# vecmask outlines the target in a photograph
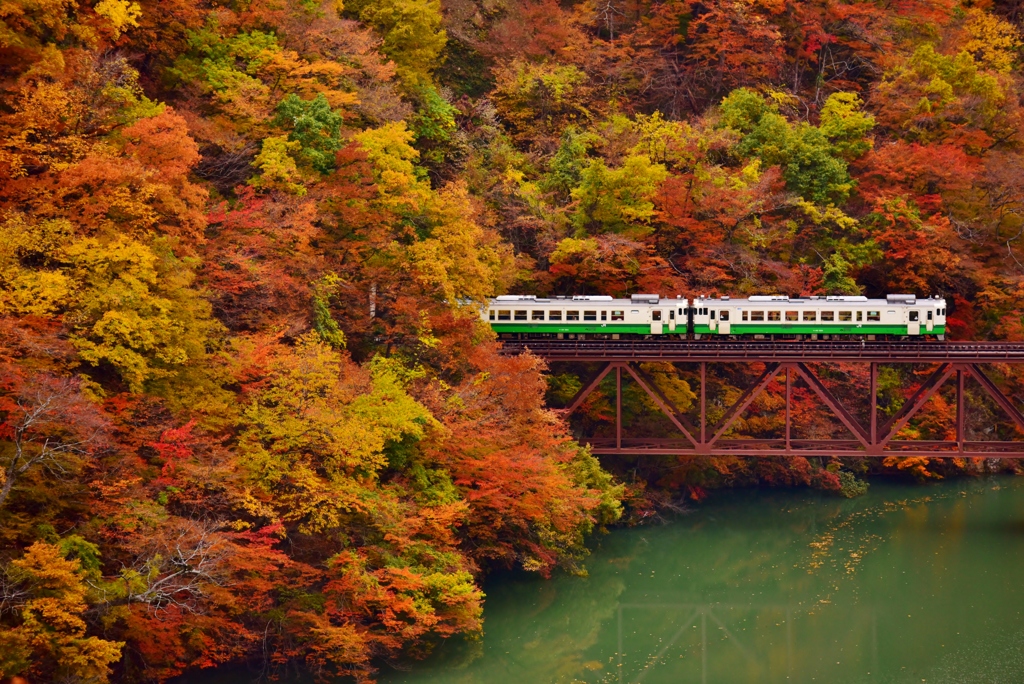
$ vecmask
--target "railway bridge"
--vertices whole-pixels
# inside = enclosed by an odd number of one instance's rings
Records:
[[[597,455],[624,454],[772,456],[895,456],[1024,458],[1024,399],[1006,394],[1000,379],[1008,368],[1024,363],[1024,342],[929,342],[817,341],[812,342],[612,340],[505,340],[504,354],[520,354],[527,350],[546,361],[551,369],[563,364],[595,373],[560,410],[567,416],[576,412],[603,382],[606,386],[614,376],[614,435],[581,438]],[[646,437],[628,434],[623,425],[623,380],[636,384],[673,426],[674,436]],[[771,438],[739,438],[732,432],[737,421],[770,386],[781,389],[785,412],[782,433]],[[794,434],[794,389],[798,382],[803,394],[814,393],[846,438]],[[901,432],[941,390],[955,406],[955,422],[940,440],[911,439]],[[720,364],[746,364],[754,381],[728,406],[715,403],[715,422],[709,422],[709,375]],[[896,364],[912,364],[921,384],[906,388],[903,405],[891,415],[879,411],[879,369]],[[650,364],[669,364],[699,386],[692,405],[681,411],[652,377]],[[975,430],[968,427],[969,398],[994,405],[988,413],[1001,413],[1002,430]],[[852,370],[867,382],[839,391],[829,377],[836,367]]]

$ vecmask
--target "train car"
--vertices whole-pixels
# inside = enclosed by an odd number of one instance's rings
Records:
[[[689,313],[692,320],[692,330],[696,339],[711,337],[740,337],[758,339],[793,338],[828,339],[859,337],[870,339],[934,337],[943,341],[946,330],[946,301],[941,298],[918,299],[915,295],[891,294],[884,299],[870,299],[860,296],[838,296],[795,298],[784,296],[752,296],[746,299],[700,297],[694,300]]]
[[[517,295],[501,296],[491,300],[482,314],[500,337],[510,339],[534,338],[569,339],[623,339],[653,336],[668,336],[686,338],[689,304],[686,298],[666,299],[654,294],[634,294],[628,299],[614,299],[609,296],[589,295],[585,296],[544,298]]]

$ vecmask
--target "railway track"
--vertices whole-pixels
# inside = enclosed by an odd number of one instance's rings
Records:
[[[504,340],[503,353],[511,356],[528,351],[548,361],[612,361],[616,360],[686,362],[749,362],[753,361],[784,362],[962,363],[1024,363],[1024,342],[937,342],[826,341],[786,342],[750,341],[586,340],[579,341],[517,340]]]

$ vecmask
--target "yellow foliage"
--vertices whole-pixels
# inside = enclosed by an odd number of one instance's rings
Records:
[[[87,626],[82,616],[88,608],[87,599],[88,590],[79,561],[66,559],[58,546],[36,541],[19,559],[10,562],[11,577],[26,588],[29,597],[20,608],[22,623],[5,634],[5,639],[18,651],[24,662],[31,662],[31,669],[41,672],[51,671],[58,681],[106,682],[111,672],[109,665],[119,660],[123,643],[85,636]],[[18,662],[18,658],[7,657],[7,662]],[[0,675],[16,675],[20,669]]]
[[[66,250],[72,265],[68,271],[79,286],[68,317],[73,324],[72,342],[78,349],[82,359],[94,365],[106,362],[113,366],[133,391],[141,391],[145,382],[171,376],[188,363],[205,357],[207,340],[220,328],[212,319],[209,304],[190,288],[194,275],[188,265],[175,257],[166,244],[158,239],[152,247],[120,237],[109,241],[89,238],[75,242]]]
[[[339,526],[347,514],[364,510],[366,505],[361,499],[368,491],[359,483],[374,479],[387,464],[386,445],[407,438],[418,440],[440,427],[427,409],[412,398],[403,388],[407,371],[396,361],[377,356],[369,365],[369,374],[348,361],[346,357],[322,342],[314,332],[301,337],[295,350],[274,362],[270,384],[242,414],[241,460],[255,486],[275,496],[275,500],[287,513],[286,519],[299,521],[303,531],[321,531]]]
[[[253,166],[260,168],[261,174],[250,179],[249,184],[258,189],[280,189],[291,194],[301,196],[306,193],[306,189],[301,183],[301,175],[294,160],[289,153],[297,151],[301,148],[300,142],[289,142],[286,136],[272,136],[264,139],[260,153],[253,162]]]
[[[138,19],[141,15],[141,9],[138,3],[125,0],[101,0],[93,7],[96,14],[105,17],[111,24],[114,39],[118,38],[128,27],[138,27]]]
[[[981,9],[971,8],[966,11],[966,19],[963,28],[970,38],[962,44],[961,49],[969,53],[982,65],[1002,73],[1008,73],[1012,71],[1021,47],[1020,33],[1015,26]]]
[[[64,254],[64,248],[72,233],[71,224],[65,220],[44,221],[36,225],[29,225],[21,215],[13,215],[0,226],[0,313],[45,316],[55,313],[67,304],[74,288],[74,281],[61,271],[24,268],[21,264],[22,259],[42,263],[59,261]]]
[[[574,262],[584,260],[588,258],[598,258],[599,246],[597,240],[590,238],[576,238],[570,237],[562,239],[553,251],[549,256],[549,261],[554,264]]]
[[[375,180],[381,201],[388,208],[403,214],[421,213],[431,198],[430,186],[419,174],[415,163],[419,158],[419,152],[411,146],[416,136],[408,130],[404,121],[387,123],[377,129],[367,129],[353,136],[364,151],[373,167]]]
[[[419,281],[443,294],[446,301],[454,305],[460,300],[468,299],[480,301],[504,289],[514,277],[512,250],[493,232],[482,229],[476,222],[467,187],[464,183],[454,183],[445,187],[438,195],[430,217],[436,222],[428,238],[415,243],[409,249],[413,268]]]

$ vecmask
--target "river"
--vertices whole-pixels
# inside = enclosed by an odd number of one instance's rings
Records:
[[[594,540],[587,577],[560,576],[548,581],[508,575],[494,576],[486,583],[485,633],[479,641],[450,640],[427,659],[404,671],[383,669],[384,684],[485,684],[610,683],[870,682],[999,683],[1024,682],[1024,478],[1002,477],[911,486],[874,481],[868,495],[849,501],[810,491],[741,490],[719,493],[666,524],[615,530]]]

